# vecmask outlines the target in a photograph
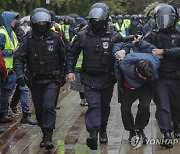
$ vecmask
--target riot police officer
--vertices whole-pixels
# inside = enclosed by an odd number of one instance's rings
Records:
[[[27,35],[23,38],[19,48],[16,52],[14,58],[14,67],[17,74],[17,82],[22,85],[25,84],[26,78],[24,74],[24,67],[25,63],[27,64],[28,78],[30,85],[32,96],[33,102],[34,104],[39,127],[41,127],[43,134],[43,138],[41,144],[40,142],[40,147],[44,147],[48,150],[53,148],[54,146],[52,142],[52,134],[55,127],[56,116],[55,105],[55,100],[57,95],[58,87],[60,81],[60,77],[62,66],[64,62],[65,53],[63,45],[59,35],[51,31],[51,18],[48,10],[41,8],[37,8],[32,11],[30,18],[32,29],[32,31],[26,34]]]
[[[164,139],[161,146],[168,148],[173,148],[172,141],[172,137],[171,132],[174,131],[174,138],[180,138],[179,117],[180,119],[180,99],[179,95],[180,89],[180,43],[180,30],[176,28],[176,26],[178,19],[178,15],[176,9],[170,5],[164,4],[165,5],[156,6],[159,8],[155,8],[155,15],[154,15],[158,30],[157,32],[152,32],[149,37],[149,41],[154,44],[157,48],[152,51],[155,55],[159,55],[163,56],[160,67],[158,72],[159,74],[159,79],[155,81],[154,100],[157,107],[157,112],[156,116],[158,121],[158,123],[160,130],[164,135]]]
[[[99,139],[100,143],[107,143],[108,141],[106,129],[110,112],[110,103],[112,96],[114,85],[116,81],[113,69],[114,65],[114,59],[112,55],[112,48],[114,43],[118,38],[120,42],[124,38],[118,33],[114,31],[110,31],[108,28],[109,12],[109,8],[103,3],[96,3],[91,6],[88,17],[89,21],[88,26],[85,30],[80,31],[71,46],[67,54],[67,78],[70,82],[74,82],[75,80],[74,70],[77,59],[81,51],[83,51],[83,59],[81,73],[81,81],[84,85],[85,97],[88,103],[88,109],[85,115],[85,120],[86,128],[90,135],[87,139],[86,143],[89,148],[93,150],[97,150],[97,136],[99,131]]]

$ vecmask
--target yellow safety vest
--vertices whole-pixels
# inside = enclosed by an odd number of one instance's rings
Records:
[[[54,30],[52,31],[57,32],[54,25],[53,27],[52,25],[51,30]],[[61,31],[61,26],[62,25],[58,24],[58,27]]]
[[[79,56],[76,64],[76,68],[80,69],[82,66],[83,57],[83,53],[81,52]]]
[[[61,28],[64,35],[64,37],[66,40],[70,40],[70,33],[69,32],[70,26],[68,25],[63,24],[62,26],[61,24]]]
[[[15,51],[16,48],[17,50],[18,42],[17,37],[15,33],[14,32],[14,31],[11,32],[12,38],[13,36],[13,41],[9,38],[11,37],[9,36],[7,31],[2,26],[0,29],[0,33],[5,35],[6,42],[5,43],[5,48],[3,49]],[[9,57],[4,57],[5,62],[6,66],[6,68],[13,68],[13,56]],[[12,42],[14,41],[14,43]]]
[[[180,24],[180,21],[178,21],[178,24]]]
[[[131,24],[131,20],[129,19],[124,19],[123,22],[122,27],[123,25],[125,29],[129,28],[130,24]]]
[[[126,37],[126,33],[125,28],[122,24],[121,28],[118,23],[115,23],[115,26],[117,30],[118,30],[122,37]]]
[[[81,52],[79,56],[76,64],[76,68],[80,69],[82,66],[83,57],[83,53]],[[73,42],[76,36],[76,35],[72,38],[71,42]]]

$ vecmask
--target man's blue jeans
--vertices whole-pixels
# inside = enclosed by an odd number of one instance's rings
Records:
[[[30,91],[27,85],[23,85],[25,86],[19,86],[20,94],[20,100],[22,108],[22,111],[26,113],[29,113],[29,109],[30,95]]]

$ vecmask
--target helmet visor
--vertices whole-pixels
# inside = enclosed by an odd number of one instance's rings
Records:
[[[171,15],[157,15],[156,18],[156,20],[158,28],[163,29],[169,28],[170,27],[174,25],[176,19],[175,16]]]
[[[108,13],[101,8],[92,8],[94,9],[90,10],[88,18],[91,18],[96,19],[94,18],[99,19],[106,19],[108,17]]]
[[[35,13],[31,18],[31,21],[34,23],[46,21],[49,22],[51,22],[51,18],[50,14],[49,14],[46,12],[39,12]]]

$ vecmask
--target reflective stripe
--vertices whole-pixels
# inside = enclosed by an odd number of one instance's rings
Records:
[[[70,39],[70,33],[69,32],[70,26],[68,25],[63,24],[62,26],[61,24],[61,28],[63,32],[64,36],[65,39],[68,40]]]
[[[76,64],[76,68],[81,68],[82,66],[83,56],[82,52],[81,52],[78,59]]]
[[[4,30],[3,26],[1,29],[0,27],[0,33],[5,35],[5,40],[6,38],[5,44],[5,48],[3,49],[8,50],[16,51],[14,50],[16,49],[18,45],[18,41],[15,33],[14,32],[13,30],[11,33],[11,35],[13,39],[13,41],[12,41],[7,32],[5,28]],[[13,56],[9,57],[4,57],[5,62],[6,66],[6,68],[13,68]]]
[[[129,19],[124,19],[123,22],[122,26],[123,24],[125,30],[126,29],[130,26],[131,23],[131,20]]]

